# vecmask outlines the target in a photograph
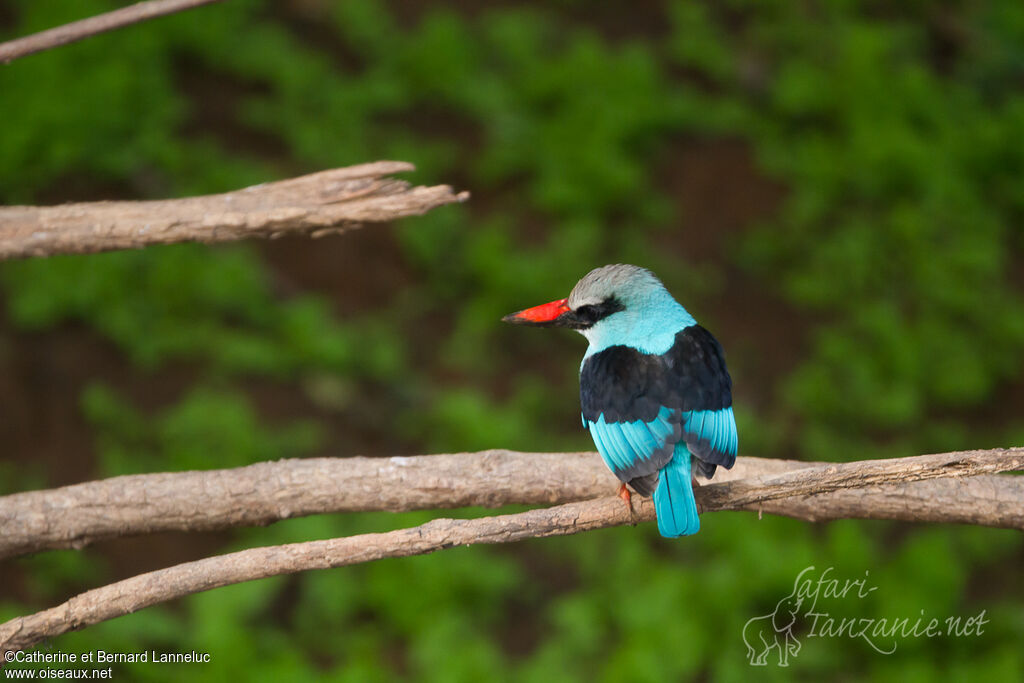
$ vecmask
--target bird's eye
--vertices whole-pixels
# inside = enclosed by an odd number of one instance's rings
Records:
[[[609,316],[625,308],[619,300],[615,296],[611,296],[601,302],[594,304],[588,304],[580,306],[573,311],[576,322],[583,328],[589,327]]]
[[[580,321],[588,324],[592,324],[598,320],[601,315],[596,306],[592,305],[585,305],[576,309],[575,314]]]

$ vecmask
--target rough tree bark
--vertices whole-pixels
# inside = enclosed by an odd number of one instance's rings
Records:
[[[340,232],[364,222],[381,222],[424,213],[434,207],[467,200],[468,192],[456,193],[448,186],[412,187],[406,182],[386,177],[391,174],[414,170],[413,164],[394,161],[379,161],[259,185],[223,194],[165,200],[74,203],[47,207],[20,206],[0,207],[0,260],[67,253],[87,253],[188,241],[211,243],[258,237],[275,237],[291,234],[319,235]]]
[[[54,608],[0,624],[0,652],[29,648],[45,639],[176,598],[230,584],[289,573],[342,566],[384,558],[422,554],[461,545],[510,542],[526,538],[555,536],[654,519],[654,509],[649,500],[634,496],[632,511],[627,511],[619,499],[614,496],[523,512],[468,520],[439,519],[414,528],[384,533],[251,549],[154,571],[84,593]],[[703,511],[742,509],[796,496],[810,496],[819,501],[830,492],[870,486],[900,485],[945,477],[969,477],[981,474],[1024,469],[1024,448],[974,451],[808,467],[776,474],[711,484],[698,488],[697,497]],[[1009,506],[1019,520],[1023,503],[1019,498]]]
[[[136,475],[0,497],[0,559],[47,549],[78,548],[108,538],[165,531],[207,531],[239,526],[263,525],[287,518],[322,513],[380,510],[394,511],[516,504],[554,504],[597,498],[614,491],[619,483],[595,453],[520,453],[495,449],[479,453],[383,458],[321,458],[268,462],[235,469]],[[1024,529],[1024,478],[983,476],[966,479],[950,479],[850,488],[775,501],[755,501],[737,507],[813,521],[843,518],[899,519],[909,521],[955,522]],[[745,457],[731,470],[719,470],[715,482],[778,474],[826,464]],[[1021,456],[1024,449],[995,450],[996,460]],[[701,503],[717,489],[707,486],[697,494]]]
[[[12,60],[49,49],[81,40],[87,37],[151,19],[212,3],[221,0],[147,0],[133,5],[20,38],[0,43],[0,63],[8,63]]]

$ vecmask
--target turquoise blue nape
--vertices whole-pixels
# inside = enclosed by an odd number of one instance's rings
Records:
[[[715,451],[733,456],[737,455],[738,447],[738,436],[732,406],[723,409],[712,411],[691,411],[683,414],[683,428],[686,433],[703,440],[707,440]]]
[[[656,289],[646,291],[646,295],[641,301],[627,302],[627,310],[613,314],[595,324],[591,329],[580,331],[590,342],[580,367],[591,356],[612,346],[623,345],[651,355],[660,355],[665,353],[674,345],[676,333],[697,324],[697,320],[660,285]]]
[[[700,527],[699,518],[691,484],[691,465],[690,454],[684,443],[680,442],[676,446],[673,458],[659,473],[658,485],[653,494],[659,532],[664,537],[675,537],[692,535],[698,532]]]
[[[673,413],[669,408],[663,407],[656,418],[650,422],[637,421],[629,422],[606,422],[603,412],[595,423],[584,419],[584,426],[589,429],[598,450],[606,464],[613,472],[618,473],[628,469],[640,461],[648,459],[654,452],[662,448],[675,431],[671,418]]]

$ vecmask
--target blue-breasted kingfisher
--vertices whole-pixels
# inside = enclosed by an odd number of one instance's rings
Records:
[[[733,467],[739,441],[732,408],[732,385],[720,343],[677,302],[653,273],[636,265],[616,264],[593,269],[576,284],[569,297],[507,315],[503,321],[518,324],[565,327],[579,331],[590,342],[579,371],[583,426],[588,429],[603,460],[621,482],[620,495],[630,505],[628,485],[640,495],[653,496],[659,531],[665,537],[689,536],[699,531],[699,518],[693,492],[693,471],[710,480],[718,466]]]

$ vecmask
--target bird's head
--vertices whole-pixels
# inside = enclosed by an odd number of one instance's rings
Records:
[[[558,326],[577,330],[592,343],[604,346],[614,343],[642,342],[649,337],[675,331],[695,322],[671,296],[654,274],[643,268],[625,264],[615,264],[594,269],[578,282],[568,297],[505,316],[503,322],[537,326]]]

